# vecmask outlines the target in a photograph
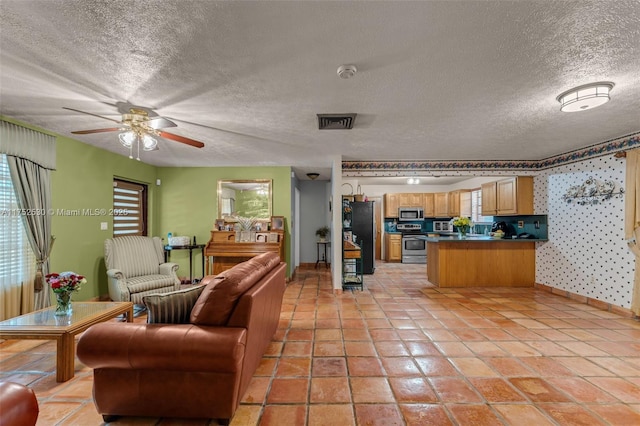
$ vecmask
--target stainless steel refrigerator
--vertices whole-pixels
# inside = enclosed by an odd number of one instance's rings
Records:
[[[375,265],[376,227],[373,200],[366,202],[351,202],[352,212],[352,220],[351,225],[352,231],[356,239],[355,242],[362,248],[362,265],[364,274],[373,274],[375,269]]]

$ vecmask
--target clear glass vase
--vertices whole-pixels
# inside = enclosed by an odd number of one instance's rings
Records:
[[[462,227],[458,227],[458,235],[459,239],[466,239],[467,237],[468,227],[464,226],[460,226]]]
[[[59,293],[55,293],[56,299],[56,306],[54,314],[57,316],[71,315],[72,311],[71,294],[70,292],[61,292]]]

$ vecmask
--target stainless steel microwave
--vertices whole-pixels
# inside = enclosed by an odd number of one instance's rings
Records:
[[[400,207],[398,213],[399,221],[409,221],[424,220],[424,212],[422,208],[414,207]]]

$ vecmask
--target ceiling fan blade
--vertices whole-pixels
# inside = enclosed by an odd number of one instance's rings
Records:
[[[87,130],[73,131],[70,133],[75,134],[87,134],[98,133],[107,132],[118,131],[122,129],[123,128],[117,127],[119,128],[109,128],[97,129]]]
[[[159,131],[158,133],[160,137],[161,137],[179,142],[195,147],[200,148],[204,147],[204,143],[188,138],[167,132]]]
[[[155,117],[146,121],[146,125],[155,130],[160,129],[171,127],[177,127],[177,124],[163,117]]]
[[[121,123],[121,121],[102,116],[88,112],[83,111],[71,108],[65,107],[61,107],[64,109],[66,109],[72,111],[97,117],[111,121],[118,123]]]

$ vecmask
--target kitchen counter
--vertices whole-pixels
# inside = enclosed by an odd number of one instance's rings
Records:
[[[457,234],[453,235],[441,235],[437,237],[427,236],[420,236],[429,242],[497,242],[539,242],[548,241],[548,239],[508,239],[504,238],[500,239],[489,237],[491,236],[477,235],[469,235],[464,239],[459,238]]]
[[[463,239],[453,236],[429,237],[425,237],[427,244],[427,278],[431,283],[440,287],[532,287],[535,282],[535,242],[544,240],[517,239],[494,239],[486,236],[470,237]]]

